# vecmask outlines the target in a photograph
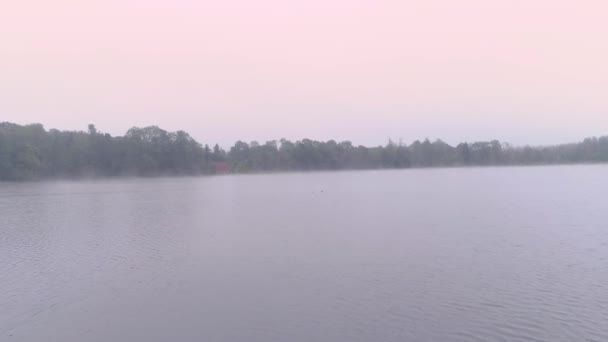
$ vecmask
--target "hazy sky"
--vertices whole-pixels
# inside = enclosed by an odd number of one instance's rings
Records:
[[[158,125],[169,130],[185,129],[201,142],[229,144],[238,139],[262,141],[279,138],[350,139],[356,144],[377,145],[392,139],[442,138],[448,142],[497,138],[519,144],[541,144],[579,140],[585,136],[608,134],[608,1],[512,0],[312,0],[300,1],[278,0],[86,0],[3,0],[0,9],[0,120],[22,123],[41,122],[48,128],[85,129],[88,123],[95,123],[99,130],[120,135],[133,125]]]

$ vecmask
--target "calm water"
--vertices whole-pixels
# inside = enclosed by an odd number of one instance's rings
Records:
[[[296,341],[608,341],[608,167],[598,166],[381,171],[48,183],[0,184],[0,341],[211,341]]]

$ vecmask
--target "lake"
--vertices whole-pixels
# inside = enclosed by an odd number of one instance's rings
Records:
[[[299,342],[322,341],[608,341],[608,166],[559,166],[308,173],[187,178],[129,179],[70,182],[0,183],[0,341],[93,341],[196,341]]]

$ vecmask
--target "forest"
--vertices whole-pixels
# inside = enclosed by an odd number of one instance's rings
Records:
[[[55,129],[46,130],[42,124],[20,125],[3,121],[0,125],[0,181],[129,176],[196,175],[232,172],[237,173],[361,169],[389,169],[435,167],[521,165],[592,163],[608,163],[608,136],[586,139],[581,142],[549,146],[524,146],[516,147],[496,140],[450,145],[440,140],[431,141],[427,139],[407,144],[400,142],[388,141],[386,145],[373,147],[355,146],[349,141],[319,141],[304,139],[293,142],[285,139],[269,141],[263,143],[238,141],[226,151],[216,144],[212,147],[199,143],[184,131],[169,132],[155,126],[130,128],[124,136],[114,136],[98,131],[94,125],[89,125],[87,131],[62,131]]]

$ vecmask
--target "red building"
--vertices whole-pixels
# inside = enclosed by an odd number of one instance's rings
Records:
[[[214,171],[215,174],[226,174],[231,173],[231,167],[229,163],[225,162],[212,162],[212,167]]]

